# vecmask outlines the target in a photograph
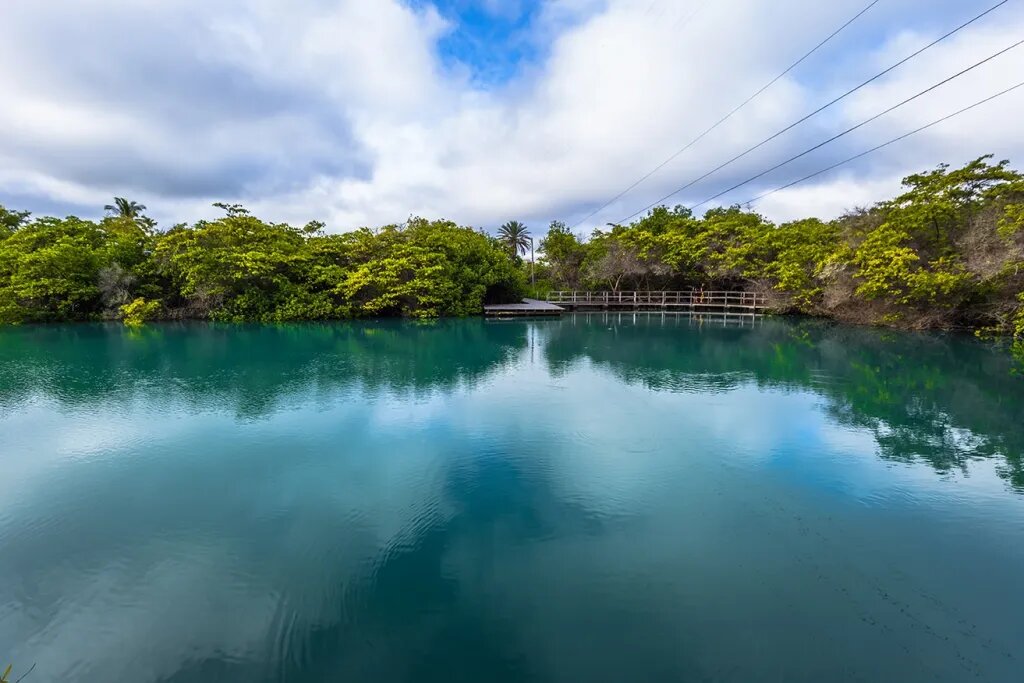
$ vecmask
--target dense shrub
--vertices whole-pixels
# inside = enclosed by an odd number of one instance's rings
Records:
[[[406,225],[325,236],[317,223],[302,228],[266,223],[233,205],[225,218],[156,232],[145,218],[109,218],[97,223],[76,218],[27,220],[27,215],[2,212],[3,232],[0,236],[0,323],[121,318],[128,324],[140,324],[160,315],[230,321],[274,322],[385,315],[423,317],[476,314],[487,299],[516,299],[525,287],[521,266],[493,237],[446,221],[410,220]]]

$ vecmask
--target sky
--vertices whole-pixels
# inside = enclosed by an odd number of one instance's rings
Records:
[[[589,216],[755,92],[868,4],[866,0],[176,0],[4,0],[0,5],[0,204],[34,213],[98,217],[114,195],[140,201],[163,226],[218,216],[212,202],[242,203],[264,219],[299,224],[322,219],[332,232],[403,222],[411,216],[448,219],[493,231],[506,220],[519,219],[541,234],[550,220],[563,220],[581,233],[625,219],[998,2],[994,0],[881,0],[839,35],[722,125],[606,209]],[[1024,168],[1023,89],[870,156],[751,205],[776,222],[814,215],[827,219],[897,194],[901,177],[945,163],[959,164],[988,153]],[[693,205],[753,176],[1024,38],[1024,0],[1011,0],[982,20],[744,158],[665,201]],[[1024,79],[1024,45],[850,134],[707,205],[741,203],[983,99]]]

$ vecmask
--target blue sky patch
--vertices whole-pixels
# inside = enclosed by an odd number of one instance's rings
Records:
[[[438,49],[443,62],[450,68],[464,67],[469,69],[475,84],[485,86],[503,83],[516,76],[522,64],[537,60],[539,50],[531,34],[530,28],[541,10],[541,0],[410,0],[415,7],[433,5],[444,18],[451,22],[453,29],[439,41]]]

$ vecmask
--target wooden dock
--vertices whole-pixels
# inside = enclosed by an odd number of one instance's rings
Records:
[[[522,303],[514,304],[490,305],[484,306],[484,312],[486,317],[522,317],[555,316],[561,315],[566,310],[562,307],[552,303],[531,299],[524,299]]]
[[[745,313],[759,314],[767,311],[767,299],[763,293],[739,291],[716,291],[691,290],[687,291],[625,291],[611,292],[556,291],[548,294],[547,302],[568,310],[652,310],[696,312]]]

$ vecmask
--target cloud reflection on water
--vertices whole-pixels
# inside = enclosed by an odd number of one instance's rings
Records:
[[[801,638],[831,624],[860,636],[846,643],[830,630],[790,680],[820,680],[838,660],[876,678],[920,673],[900,649],[989,674],[1003,670],[984,651],[1003,652],[1013,621],[1004,596],[988,590],[1021,559],[1021,499],[1022,389],[996,351],[968,340],[766,320],[747,330],[696,323],[684,317],[594,315],[534,323],[466,321],[269,327],[157,326],[136,334],[108,325],[0,331],[0,462],[8,494],[0,505],[0,642],[13,643],[16,661],[38,661],[41,680],[428,680],[445,672],[452,678],[618,680],[626,673],[738,680],[766,662],[788,667]],[[928,593],[907,584],[904,572],[942,562],[946,551],[975,557],[952,573],[935,570]],[[943,650],[911,628],[914,622],[949,635],[964,620],[985,635]],[[790,628],[764,632],[795,585],[807,594],[790,605]],[[900,637],[876,643],[876,630],[844,621],[865,613]],[[965,490],[950,475],[995,472]],[[902,612],[878,598],[877,586],[900,596]],[[882,653],[875,663],[857,659],[864,641]],[[750,649],[728,668],[727,644],[736,647]],[[954,574],[980,579],[969,591],[954,581]],[[869,517],[885,512],[887,532]],[[930,595],[945,596],[937,612]]]

